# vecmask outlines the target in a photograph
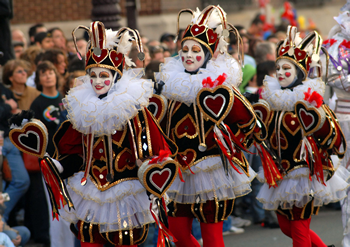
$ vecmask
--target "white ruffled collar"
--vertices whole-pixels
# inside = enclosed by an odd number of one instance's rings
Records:
[[[67,116],[75,129],[84,134],[88,134],[93,133],[97,136],[114,134],[116,130],[122,130],[127,122],[129,120],[136,116],[140,109],[148,106],[149,100],[152,96],[153,92],[153,83],[151,80],[141,79],[144,73],[143,69],[130,69],[124,71],[123,76],[119,79],[117,83],[112,86],[105,98],[99,100],[91,85],[89,76],[78,77],[78,80],[81,80],[85,83],[75,88],[71,89],[63,100],[64,105],[68,112]]]
[[[159,73],[155,73],[156,82],[163,81],[165,84],[162,93],[164,96],[171,100],[182,102],[188,105],[194,103],[198,92],[203,88],[202,83],[203,79],[210,77],[214,80],[220,75],[224,73],[227,74],[227,78],[223,85],[225,85],[238,87],[242,80],[242,69],[238,62],[233,58],[227,54],[220,54],[215,60],[213,59],[209,61],[205,69],[200,69],[198,73],[192,75],[186,72],[182,63],[178,56],[166,59],[164,64],[161,65]]]
[[[265,87],[262,93],[262,98],[268,102],[272,110],[279,111],[294,111],[294,106],[297,101],[302,100],[305,98],[304,92],[308,92],[308,88],[311,88],[311,90],[316,92],[323,96],[325,91],[325,83],[319,78],[312,79],[308,78],[302,84],[297,86],[292,89],[294,90],[286,89],[282,90],[277,78],[268,76],[266,76],[264,80],[264,85]]]

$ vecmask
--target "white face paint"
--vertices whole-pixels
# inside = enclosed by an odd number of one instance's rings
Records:
[[[294,80],[296,76],[296,69],[295,65],[286,59],[279,59],[276,63],[276,76],[278,80],[281,87],[286,87],[290,85]]]
[[[182,46],[181,57],[183,65],[187,71],[191,72],[195,71],[201,67],[203,65],[205,57],[205,54],[201,46],[198,42],[191,40],[186,40],[183,44]]]
[[[93,89],[97,95],[101,95],[107,93],[111,87],[113,83],[113,76],[110,70],[102,68],[96,67],[93,68],[91,68],[89,73],[90,77],[90,81],[92,85]]]

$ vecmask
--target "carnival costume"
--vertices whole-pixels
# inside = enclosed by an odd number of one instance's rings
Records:
[[[142,243],[148,235],[148,224],[156,221],[164,232],[160,231],[159,246],[168,246],[169,242],[162,236],[167,235],[166,209],[163,195],[177,174],[177,164],[169,156],[176,155],[177,147],[162,131],[154,117],[146,108],[153,93],[153,83],[149,80],[142,79],[143,69],[124,69],[125,64],[130,67],[132,63],[127,55],[134,39],[139,49],[139,58],[143,59],[142,47],[137,30],[123,28],[116,32],[105,30],[102,22],[93,22],[90,28],[82,27],[91,35],[86,57],[86,70],[88,75],[77,78],[83,84],[70,90],[63,101],[68,113],[68,120],[63,123],[53,138],[56,148],[55,160],[45,156],[41,163],[41,167],[51,198],[54,219],[62,205],[60,216],[71,223],[71,229],[84,246],[102,246],[107,243],[119,246],[135,246]],[[24,144],[19,137],[17,143]],[[25,126],[20,131],[28,131]],[[14,132],[13,139],[17,140]]]
[[[346,189],[348,188],[349,172],[342,167],[337,168],[339,164],[339,158],[343,158],[346,147],[344,136],[333,111],[323,103],[325,84],[321,79],[320,52],[322,40],[317,32],[312,32],[303,39],[299,37],[295,27],[289,26],[286,39],[280,42],[277,48],[277,78],[266,76],[264,82],[265,87],[260,101],[252,106],[262,118],[268,129],[268,140],[270,147],[276,155],[275,162],[283,177],[274,185],[265,182],[257,197],[263,204],[264,209],[276,211],[282,232],[293,239],[293,246],[321,246],[325,246],[321,239],[310,229],[311,216],[318,213],[319,208],[324,204],[338,201],[346,197]],[[264,179],[270,172],[265,169],[257,176]]]
[[[168,191],[168,195],[171,202],[168,206],[169,222],[170,230],[178,240],[176,246],[199,246],[190,231],[193,218],[197,218],[200,222],[204,246],[224,246],[222,235],[222,223],[232,212],[235,198],[248,194],[251,190],[250,183],[256,175],[254,171],[250,169],[242,150],[246,150],[246,141],[251,134],[261,138],[261,130],[257,125],[257,119],[253,110],[246,98],[241,95],[238,88],[242,78],[241,65],[233,58],[227,54],[226,49],[227,44],[224,39],[228,36],[229,30],[235,31],[234,27],[226,22],[226,13],[218,6],[209,6],[202,11],[193,11],[188,9],[180,11],[178,17],[184,12],[192,13],[192,21],[185,31],[182,40],[182,48],[178,57],[167,58],[160,68],[160,72],[155,74],[156,79],[159,83],[164,82],[162,94],[169,100],[166,122],[166,133],[177,145],[179,149],[176,159],[181,166],[181,171]],[[191,69],[197,62],[204,62],[197,68]],[[215,59],[215,52],[219,53]]]
[[[339,23],[333,27],[328,35],[329,39],[324,42],[324,46],[328,51],[330,59],[329,67],[328,84],[331,86],[335,93],[333,97],[335,101],[334,111],[347,141],[347,145],[350,146],[350,68],[349,70],[350,63],[348,60],[350,56],[350,1],[340,10],[344,12],[337,17],[333,18]],[[348,197],[341,202],[344,232],[343,247],[350,247],[350,200],[349,195],[350,191],[349,188],[347,193]],[[342,166],[349,170],[350,160],[350,149],[347,150],[341,164]]]

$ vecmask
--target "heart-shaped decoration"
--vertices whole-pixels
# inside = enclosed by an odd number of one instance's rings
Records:
[[[95,55],[97,54],[92,53],[92,57],[95,62],[97,63],[101,63],[108,55],[108,51],[107,49],[103,49],[102,48],[101,53],[100,55]]]
[[[92,169],[92,173],[97,182],[101,187],[108,183],[107,178],[107,167],[105,166],[101,168],[97,167],[98,166],[93,166]]]
[[[290,48],[290,46],[284,46],[286,47],[282,47],[279,52],[279,54],[280,56],[288,52]]]
[[[215,33],[212,29],[208,29],[207,33],[209,44],[210,45],[214,44],[217,40],[217,35],[218,37],[217,33]]]
[[[110,53],[110,59],[116,68],[119,67],[122,62],[123,62],[124,58],[123,54],[121,53],[119,53],[114,50],[113,49]]]
[[[188,169],[188,167],[192,167],[191,166],[195,160],[197,156],[195,150],[191,149],[187,149],[183,152],[178,152],[177,159],[178,162],[180,163],[182,170]]]
[[[177,176],[178,170],[177,166],[178,166],[177,162],[171,159],[169,159],[161,164],[155,164],[149,165],[148,162],[144,162],[140,167],[138,171],[138,176],[139,180],[147,190],[149,192],[159,198],[162,198],[164,194],[169,188]]]
[[[319,111],[314,107],[309,108],[304,102],[300,101],[298,101],[295,106],[295,110],[298,119],[301,124],[301,125],[304,130],[304,135],[307,136],[314,132],[319,128],[321,121],[322,116],[321,115]]]
[[[268,123],[268,122],[270,115],[270,108],[268,104],[265,100],[261,100],[261,98],[258,103],[253,104],[253,108],[255,112],[263,122],[266,126]]]
[[[190,30],[193,36],[197,36],[205,32],[206,26],[202,25],[200,25],[194,24],[191,28]]]
[[[124,148],[124,150],[118,154],[115,160],[115,167],[118,172],[123,172],[126,168],[129,170],[131,170],[135,168],[135,157],[130,149],[126,148]]]
[[[46,152],[48,134],[46,126],[39,120],[33,119],[27,123],[21,128],[13,128],[9,133],[9,137],[12,143],[21,151],[25,153],[33,155],[37,157],[42,158]]]
[[[183,138],[184,136],[190,139],[192,139],[196,137],[197,135],[197,131],[195,122],[191,115],[189,113],[184,117],[176,124],[175,129],[175,134],[178,139]]]
[[[206,119],[209,119],[215,123],[219,123],[223,121],[232,108],[234,97],[232,89],[224,85],[220,85],[213,89],[209,88],[205,88],[201,89],[197,95],[197,104],[200,110],[203,114]]]
[[[297,116],[290,112],[287,112],[284,116],[282,122],[283,125],[289,133],[290,133],[294,136],[299,130],[300,128],[300,124],[298,119]]]
[[[159,122],[161,122],[164,117],[166,113],[167,106],[167,102],[166,98],[162,95],[159,95],[153,94],[152,98],[150,98],[149,102],[150,102],[147,108],[153,115],[157,120]]]
[[[300,50],[299,48],[295,48],[294,51],[294,55],[297,61],[300,61],[305,59],[306,55],[306,51]]]

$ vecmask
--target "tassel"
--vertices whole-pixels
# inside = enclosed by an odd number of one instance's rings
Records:
[[[323,169],[322,162],[318,148],[316,143],[312,137],[311,136],[307,137],[307,138],[312,148],[312,151],[314,159],[314,163],[313,170],[314,174],[316,174],[316,177],[319,182],[323,182],[321,183],[326,186],[325,182],[324,181]]]
[[[160,210],[158,207],[157,201],[159,200],[159,199],[152,195],[151,196],[150,211],[153,218],[154,218],[155,222],[159,228],[158,234],[157,247],[166,247],[166,242],[165,238],[166,238],[173,242],[176,242],[177,240],[174,236],[157,215],[160,214]],[[162,203],[164,208],[166,209],[164,199],[162,198],[161,204]],[[165,212],[166,214],[166,210],[165,210]]]
[[[53,220],[55,219],[59,220],[58,216],[59,214],[59,209],[61,209],[61,205],[68,205],[69,210],[74,207],[67,190],[66,186],[60,178],[59,174],[54,164],[50,163],[50,158],[45,158],[40,161],[40,166],[48,192],[50,196],[50,200],[52,208],[52,214]]]
[[[272,156],[264,149],[262,145],[257,145],[255,142],[255,147],[256,147],[260,157],[261,157],[262,164],[264,172],[264,175],[269,186],[269,188],[273,187],[277,187],[277,183],[275,183],[279,180],[282,180],[283,178],[274,161],[273,160]]]
[[[219,147],[230,163],[232,167],[233,168],[240,174],[242,174],[234,164],[233,164],[231,156],[227,153],[227,149],[225,148],[223,143],[219,140],[219,138],[216,134],[215,132],[214,134],[214,138],[217,143]]]

